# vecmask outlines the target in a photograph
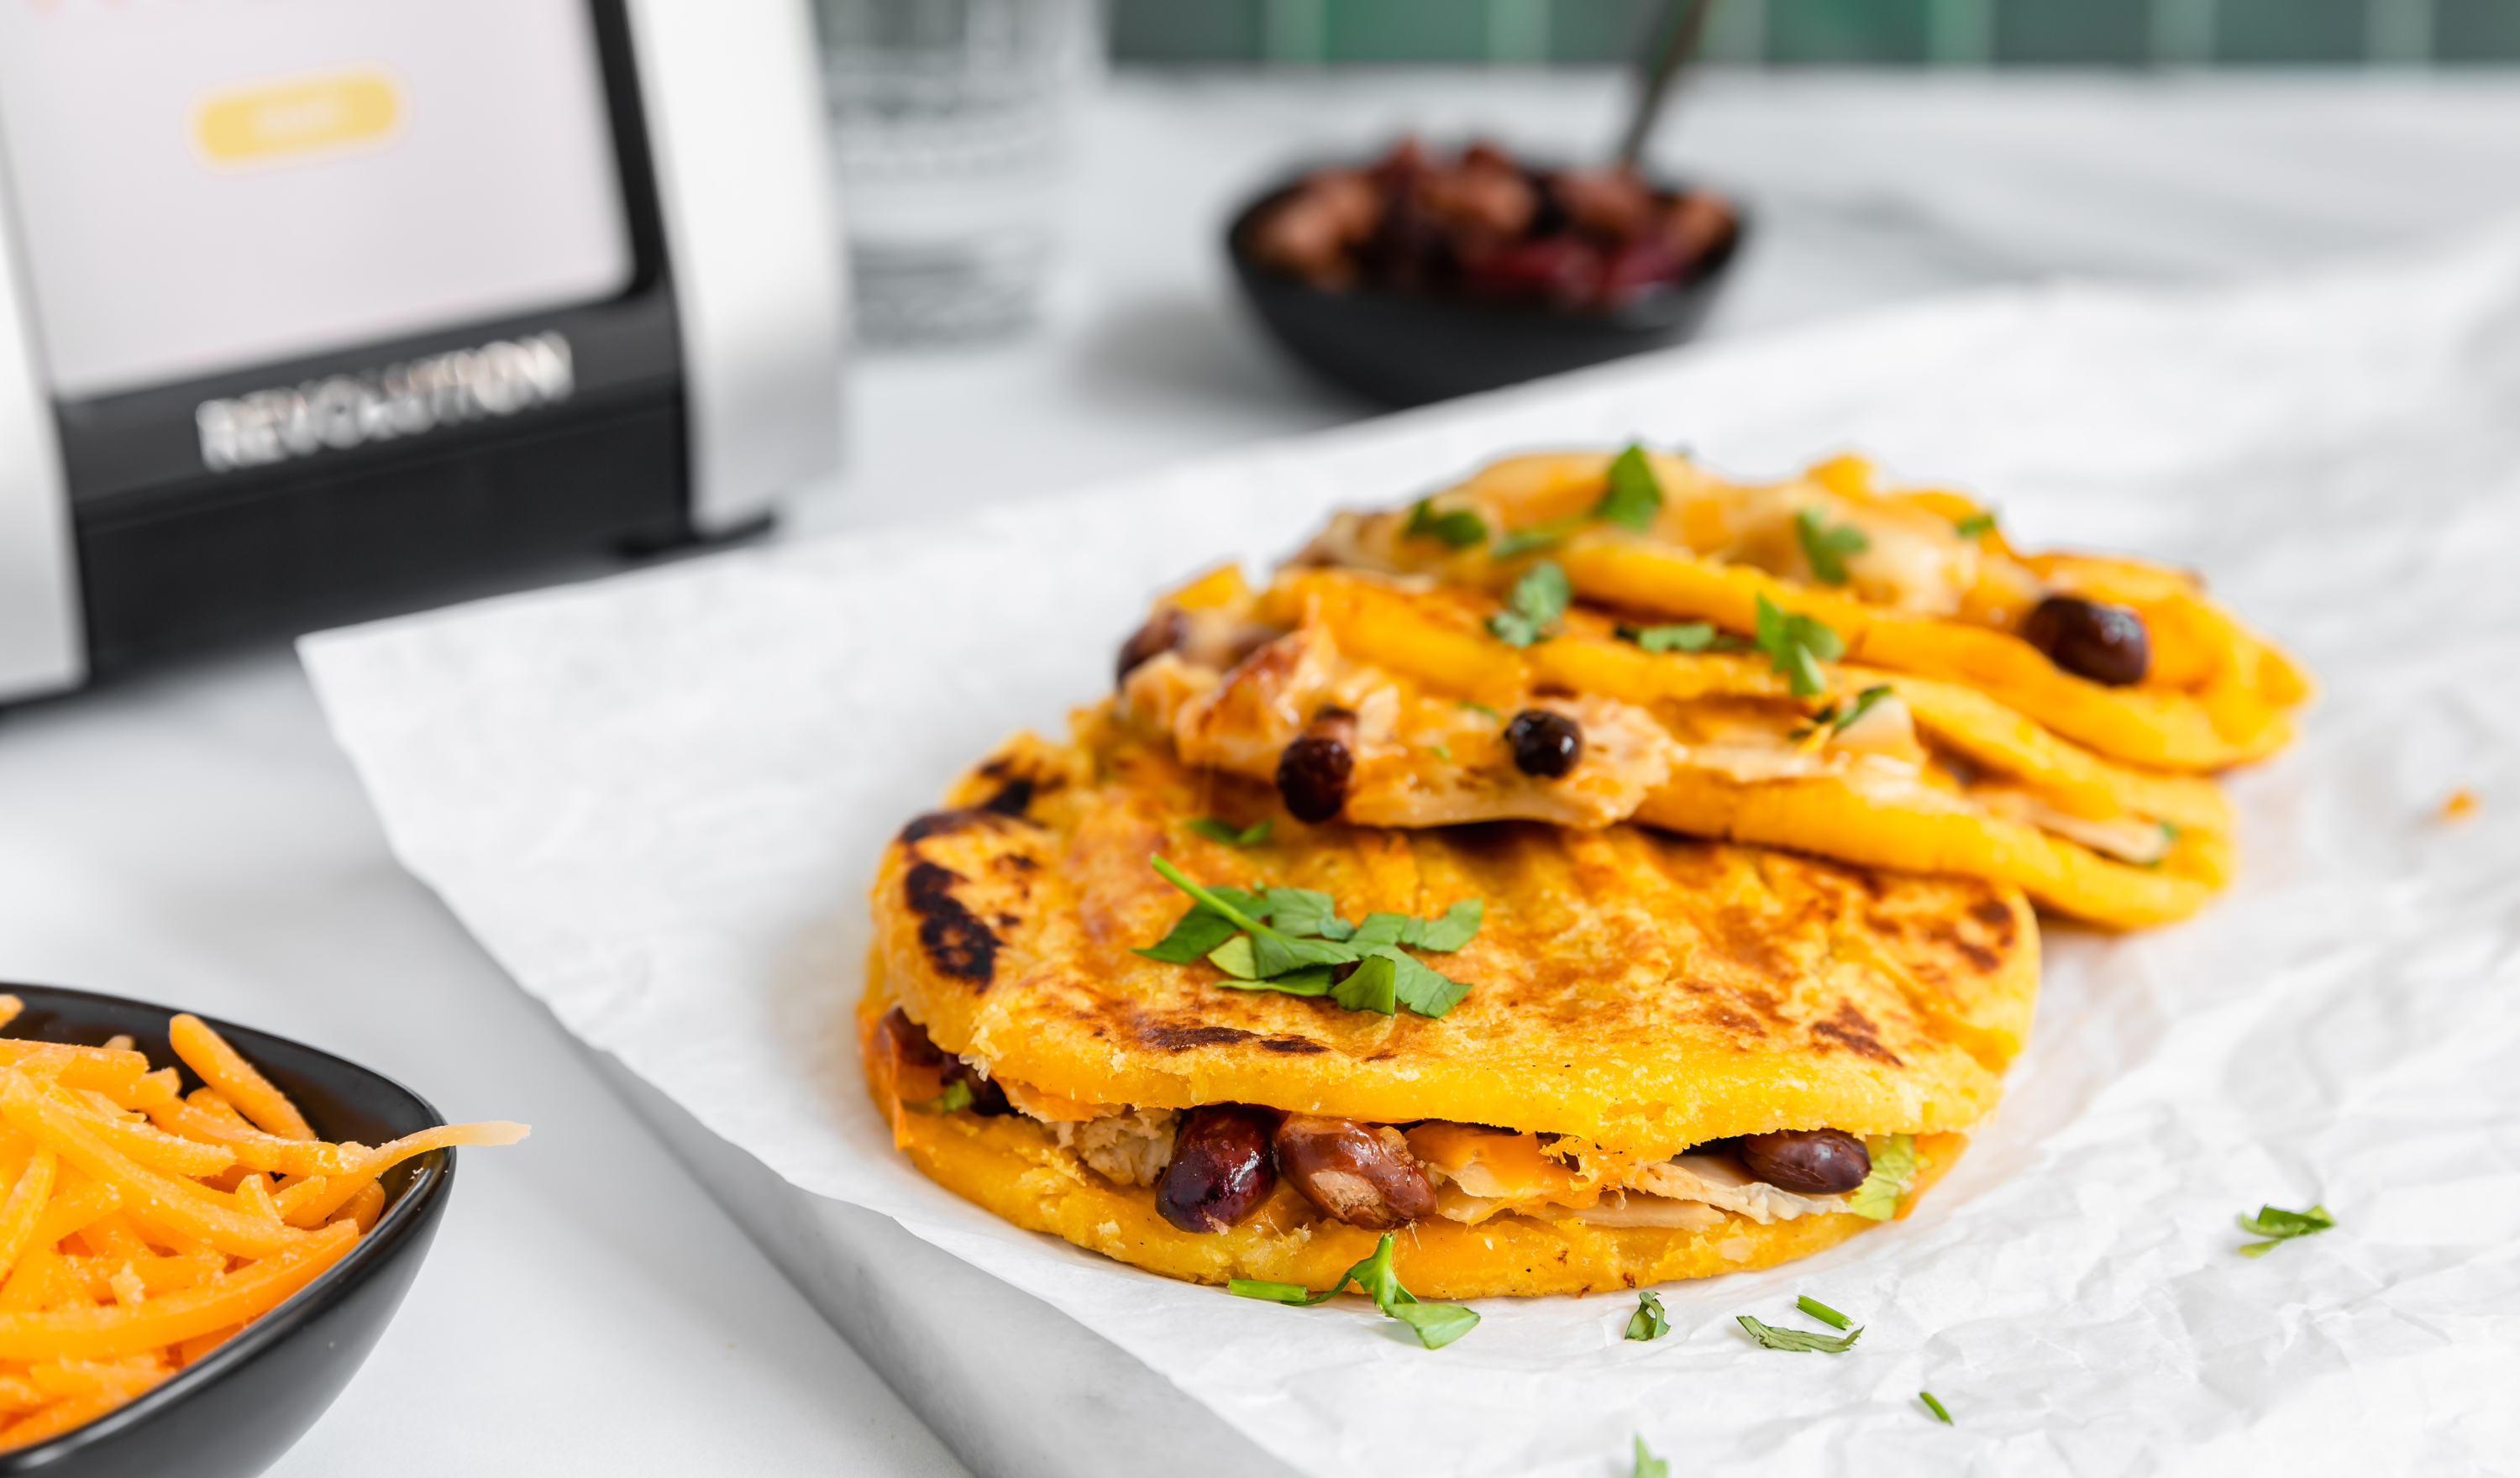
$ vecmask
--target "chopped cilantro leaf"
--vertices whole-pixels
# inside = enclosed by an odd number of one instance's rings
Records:
[[[1615,628],[1615,635],[1638,646],[1647,652],[1658,653],[1673,651],[1702,651],[1716,646],[1721,635],[1712,623],[1697,622],[1640,627],[1621,625]]]
[[[1648,530],[1664,503],[1664,494],[1641,445],[1631,444],[1614,459],[1608,470],[1606,491],[1592,513],[1597,518],[1641,532]]]
[[[1411,919],[1399,942],[1410,947],[1440,953],[1456,952],[1467,944],[1477,933],[1483,920],[1484,908],[1481,900],[1468,899],[1453,903],[1440,918],[1428,919]]]
[[[1426,750],[1445,762],[1450,763],[1454,761],[1454,756],[1447,743],[1438,742],[1423,746]]]
[[[1564,613],[1572,599],[1571,587],[1561,567],[1552,561],[1542,561],[1519,578],[1511,592],[1507,608],[1488,617],[1489,631],[1509,646],[1524,649],[1543,639]]]
[[[1456,702],[1462,708],[1478,713],[1490,720],[1501,722],[1503,717],[1500,711],[1486,704],[1466,699],[1461,699]]]
[[[1393,913],[1378,912],[1370,914],[1357,926],[1347,942],[1359,950],[1399,944],[1413,920],[1409,916]]]
[[[1152,946],[1137,949],[1134,953],[1167,963],[1188,963],[1207,955],[1238,932],[1237,924],[1203,904],[1194,904],[1162,939]]]
[[[1301,1307],[1323,1304],[1346,1289],[1351,1282],[1373,1301],[1382,1314],[1409,1323],[1426,1349],[1437,1349],[1458,1339],[1480,1321],[1476,1312],[1458,1305],[1420,1303],[1401,1285],[1391,1265],[1396,1237],[1385,1232],[1372,1255],[1349,1268],[1328,1289],[1310,1294],[1297,1285],[1252,1279],[1230,1280],[1230,1293]]]
[[[1396,1014],[1399,1003],[1396,991],[1397,969],[1389,956],[1373,955],[1362,960],[1354,970],[1331,986],[1332,998],[1347,1010],[1370,1010],[1386,1015]]]
[[[1234,989],[1265,989],[1305,996],[1331,995],[1344,1008],[1393,1014],[1402,1007],[1433,1018],[1447,1013],[1469,989],[1398,948],[1402,943],[1434,951],[1458,950],[1476,934],[1484,908],[1476,899],[1456,903],[1440,918],[1424,919],[1394,913],[1371,914],[1362,926],[1340,918],[1328,894],[1315,890],[1274,887],[1257,892],[1195,884],[1160,856],[1149,860],[1158,874],[1192,897],[1194,905],[1158,944],[1136,952],[1166,963],[1187,963],[1204,957],[1228,978],[1217,983]],[[1355,965],[1341,978],[1338,967]]]
[[[1395,970],[1394,991],[1397,1002],[1425,1016],[1440,1017],[1447,1013],[1468,990],[1467,984],[1450,978],[1397,948],[1382,946],[1367,952],[1369,964],[1375,959],[1388,960]]]
[[[1484,521],[1474,511],[1455,510],[1439,513],[1432,511],[1430,499],[1421,499],[1414,507],[1403,536],[1409,538],[1433,538],[1453,549],[1463,549],[1485,542],[1488,532]]]
[[[1652,1456],[1640,1435],[1634,1438],[1634,1462],[1630,1478],[1669,1478],[1669,1464],[1667,1460]]]
[[[1840,1330],[1846,1330],[1852,1321],[1848,1317],[1808,1296],[1797,1297],[1797,1308],[1802,1312]]]
[[[1828,1336],[1805,1331],[1780,1328],[1767,1324],[1749,1316],[1739,1316],[1736,1321],[1757,1343],[1768,1349],[1790,1352],[1842,1354],[1852,1348],[1863,1332],[1860,1327],[1840,1336]]]
[[[1554,546],[1583,527],[1590,515],[1577,515],[1508,532],[1497,540],[1492,549],[1492,558],[1502,560]]]
[[[1665,1312],[1656,1292],[1646,1291],[1640,1294],[1640,1304],[1626,1326],[1625,1339],[1637,1341],[1649,1341],[1660,1337],[1668,1331],[1669,1325]]]
[[[1267,841],[1275,826],[1273,820],[1265,818],[1239,830],[1220,818],[1204,817],[1188,823],[1189,829],[1223,844],[1239,848],[1252,846]]]
[[[1844,561],[1847,556],[1863,553],[1870,547],[1868,539],[1860,529],[1850,524],[1826,527],[1819,511],[1806,509],[1796,514],[1796,529],[1803,551],[1816,578],[1827,585],[1845,585],[1850,577]]]
[[[948,1084],[936,1098],[910,1105],[919,1111],[936,1114],[956,1112],[969,1107],[974,1098],[968,1082],[958,1079]]]
[[[1803,614],[1784,611],[1762,594],[1757,598],[1756,646],[1769,656],[1774,670],[1789,677],[1789,690],[1796,697],[1815,697],[1826,691],[1826,681],[1818,663],[1836,659],[1844,653],[1843,641],[1827,625]]]
[[[1921,1391],[1917,1394],[1920,1401],[1936,1418],[1946,1425],[1955,1425],[1954,1420],[1941,1402],[1931,1392]]]
[[[2282,1241],[2330,1230],[2336,1225],[2334,1218],[2323,1206],[2316,1204],[2307,1211],[2295,1212],[2267,1205],[2254,1217],[2243,1215],[2237,1219],[2242,1230],[2267,1240],[2242,1245],[2238,1250],[2244,1256],[2259,1257]]]
[[[1240,980],[1252,980],[1258,977],[1253,946],[1250,936],[1238,933],[1208,954],[1208,961],[1226,974]]]
[[[1875,1221],[1887,1221],[1895,1212],[1899,1199],[1915,1177],[1919,1167],[1912,1137],[1897,1134],[1870,1153],[1871,1169],[1866,1180],[1851,1193],[1847,1209],[1854,1214]]]
[[[1993,530],[1997,521],[1993,512],[1979,512],[1957,520],[1955,530],[1961,538],[1976,539]]]

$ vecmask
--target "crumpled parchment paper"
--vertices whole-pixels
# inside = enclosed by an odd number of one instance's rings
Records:
[[[1676,1471],[2063,1474],[2496,1470],[2520,1448],[2520,226],[2378,260],[2214,289],[1999,291],[1653,360],[1218,459],[1091,496],[1010,506],[954,523],[748,552],[309,639],[304,658],[401,858],[561,1019],[802,1188],[874,1208],[1102,1332],[1295,1466],[1321,1474],[1616,1475],[1639,1433]],[[1473,1334],[1429,1353],[1356,1299],[1299,1312],[1148,1276],[1001,1224],[928,1184],[891,1153],[845,1045],[867,933],[863,895],[881,842],[1010,729],[1049,727],[1107,687],[1110,655],[1154,589],[1228,556],[1262,571],[1333,507],[1412,497],[1501,452],[1641,435],[1762,475],[1854,447],[1905,479],[1959,484],[1996,503],[2017,541],[2131,550],[2207,570],[2224,600],[2306,655],[2326,686],[2294,750],[2230,782],[2244,816],[2245,870],[2233,892],[2192,924],[2118,939],[2052,925],[2036,1038],[1969,1154],[1913,1215],[1796,1266],[1663,1289],[1673,1330],[1650,1345],[1621,1339],[1632,1297],[1486,1302]],[[1867,1332],[1845,1357],[1755,1349],[1732,1316],[1789,1323],[1798,1291],[1855,1315]],[[2236,1213],[2319,1201],[2338,1229],[2244,1260]],[[2439,810],[2463,785],[2485,806],[2459,823]],[[1958,1425],[1928,1418],[1918,1390],[1940,1395]]]

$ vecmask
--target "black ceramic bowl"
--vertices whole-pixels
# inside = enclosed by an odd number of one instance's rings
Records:
[[[1260,320],[1293,356],[1321,376],[1375,401],[1394,406],[1417,405],[1489,389],[1682,342],[1700,327],[1739,253],[1749,223],[1734,202],[1735,231],[1683,285],[1655,291],[1616,309],[1569,308],[1486,303],[1368,289],[1328,291],[1255,259],[1245,247],[1249,230],[1262,214],[1301,185],[1299,176],[1262,194],[1238,214],[1227,232],[1226,247],[1242,291]]]
[[[455,1151],[442,1148],[405,1162],[382,1178],[389,1204],[374,1229],[332,1269],[200,1361],[129,1404],[51,1440],[0,1456],[0,1475],[41,1475],[48,1478],[247,1478],[269,1466],[314,1424],[362,1364],[410,1287],[448,1202],[455,1167]],[[428,1102],[387,1078],[330,1054],[248,1028],[212,1020],[214,1028],[297,1104],[321,1138],[377,1144],[443,1122]],[[25,1006],[0,1037],[93,1046],[126,1033],[157,1066],[177,1065],[166,1036],[173,1010],[114,997],[49,987],[7,986]],[[186,1092],[201,1085],[185,1070]]]

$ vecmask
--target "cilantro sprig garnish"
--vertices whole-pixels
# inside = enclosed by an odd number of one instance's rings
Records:
[[[1856,526],[1849,524],[1827,527],[1818,510],[1804,509],[1796,514],[1796,531],[1804,553],[1816,578],[1825,584],[1834,586],[1848,583],[1850,576],[1844,561],[1848,556],[1864,553],[1870,547],[1868,538]]]
[[[1486,523],[1477,513],[1469,510],[1454,510],[1438,513],[1432,511],[1430,499],[1421,499],[1413,507],[1410,518],[1403,531],[1405,538],[1432,538],[1455,550],[1469,548],[1486,541],[1488,534]]]
[[[1751,644],[1737,637],[1721,631],[1711,623],[1693,622],[1642,627],[1623,624],[1614,628],[1615,636],[1653,653],[1676,651],[1733,650],[1747,649]]]
[[[1629,1340],[1650,1341],[1668,1333],[1669,1324],[1666,1313],[1656,1293],[1645,1291],[1641,1293],[1639,1307],[1628,1321],[1624,1337]]]
[[[1845,1353],[1853,1347],[1864,1331],[1860,1326],[1841,1335],[1833,1336],[1771,1325],[1749,1316],[1738,1316],[1737,1321],[1754,1341],[1768,1349],[1794,1353]]]
[[[1664,494],[1641,444],[1632,443],[1613,460],[1608,469],[1605,493],[1593,511],[1593,517],[1640,532],[1648,531],[1664,504]]]
[[[2254,1217],[2243,1215],[2237,1219],[2241,1230],[2266,1240],[2241,1245],[2237,1250],[2244,1256],[2256,1259],[2283,1241],[2323,1232],[2336,1226],[2334,1218],[2323,1206],[2316,1204],[2307,1211],[2297,1212],[2267,1205]]]
[[[1346,1289],[1351,1282],[1373,1301],[1382,1315],[1409,1323],[1425,1349],[1438,1349],[1459,1339],[1480,1321],[1478,1313],[1461,1305],[1422,1303],[1400,1284],[1392,1265],[1395,1235],[1385,1232],[1372,1255],[1349,1268],[1329,1288],[1314,1294],[1300,1284],[1242,1278],[1230,1279],[1228,1289],[1234,1295],[1306,1308],[1324,1303]]]
[[[1997,523],[1996,515],[1991,512],[1979,512],[1956,520],[1955,531],[1960,538],[1977,539],[1994,530]]]
[[[1798,697],[1817,697],[1828,687],[1818,663],[1836,659],[1844,654],[1844,643],[1830,627],[1809,616],[1783,610],[1763,594],[1757,597],[1755,647],[1769,656],[1774,670],[1788,676],[1791,694]]]
[[[1238,829],[1220,818],[1204,817],[1187,823],[1189,829],[1228,846],[1246,848],[1268,841],[1274,828],[1274,819],[1265,818],[1245,828]]]
[[[1956,1425],[1952,1416],[1942,1403],[1929,1391],[1919,1391],[1918,1396],[1920,1401],[1939,1421],[1946,1425]]]
[[[1631,443],[1609,465],[1604,493],[1591,510],[1507,532],[1498,538],[1491,551],[1493,558],[1502,560],[1555,546],[1594,521],[1608,522],[1639,532],[1649,531],[1666,499],[1642,444]]]
[[[1870,1151],[1870,1172],[1850,1195],[1847,1208],[1851,1213],[1875,1221],[1886,1221],[1895,1213],[1898,1202],[1921,1168],[1911,1135],[1894,1135],[1880,1147]]]
[[[1198,884],[1158,855],[1149,864],[1169,882],[1192,897],[1193,904],[1159,942],[1135,953],[1163,963],[1186,963],[1204,958],[1228,978],[1219,983],[1234,989],[1268,990],[1299,996],[1328,996],[1344,1008],[1392,1015],[1402,1007],[1429,1018],[1444,1016],[1470,988],[1427,965],[1407,951],[1455,953],[1475,937],[1484,917],[1480,900],[1462,900],[1432,919],[1377,911],[1353,924],[1339,917],[1329,894],[1308,889],[1274,887],[1255,891]]]
[[[1499,537],[1492,549],[1492,557],[1501,560],[1557,545],[1592,521],[1594,515],[1587,513],[1567,516],[1510,531]]]
[[[1546,637],[1564,614],[1572,600],[1571,586],[1561,567],[1553,561],[1542,561],[1523,574],[1516,582],[1508,598],[1508,608],[1490,615],[1487,622],[1490,632],[1510,647],[1526,649]]]
[[[1851,727],[1882,699],[1892,694],[1893,689],[1887,684],[1870,686],[1859,693],[1851,702],[1844,704],[1832,704],[1814,716],[1810,725],[1790,732],[1789,738],[1799,741],[1825,728],[1834,733],[1841,733]]]
[[[1669,1478],[1669,1461],[1653,1456],[1643,1443],[1641,1434],[1634,1437],[1634,1462],[1630,1478]]]

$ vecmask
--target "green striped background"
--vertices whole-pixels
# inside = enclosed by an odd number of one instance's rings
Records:
[[[2520,61],[2520,0],[1723,0],[1707,43],[1710,59],[1739,64],[2144,67],[2153,66],[2419,66]],[[1108,0],[1113,55],[1126,63],[1595,63],[1623,58],[1655,8],[1654,0]]]

